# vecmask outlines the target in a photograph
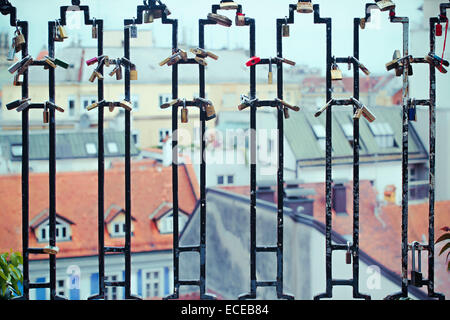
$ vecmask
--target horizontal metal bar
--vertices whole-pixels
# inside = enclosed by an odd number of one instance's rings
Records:
[[[423,58],[414,58],[412,62],[410,63],[420,63],[427,64],[430,63]]]
[[[256,252],[277,252],[278,248],[279,247],[273,247],[267,246],[269,247],[256,247]]]
[[[125,248],[123,247],[105,247],[104,250],[105,253],[108,252],[120,253],[124,253],[125,252]]]
[[[28,109],[43,109],[45,108],[45,104],[41,103],[31,103],[28,107]]]
[[[332,285],[335,286],[353,286],[353,281],[352,279],[348,280],[344,280],[340,279],[337,280],[333,279],[332,281]]]
[[[125,281],[106,281],[104,282],[105,286],[112,287],[124,287],[125,285]]]
[[[178,250],[180,252],[200,252],[200,246],[188,246],[184,247],[179,247]]]
[[[50,283],[48,282],[46,283],[29,283],[28,287],[31,288],[50,288]]]
[[[351,101],[353,100],[347,99],[334,99],[332,105],[338,105],[342,106],[347,105],[352,105],[355,104]]]
[[[47,254],[49,253],[45,253],[43,248],[29,248],[27,249],[28,253],[35,254]]]
[[[336,245],[331,245],[331,249],[334,251],[347,251],[349,248],[347,245],[343,244],[334,244]],[[352,249],[352,246],[350,246],[350,250]]]
[[[257,287],[264,287],[277,286],[277,281],[257,281],[256,284]]]
[[[429,106],[430,106],[431,103],[430,100],[416,100],[414,101],[416,105]]]
[[[181,285],[188,286],[199,286],[201,285],[201,281],[197,280],[181,280],[177,282]]]
[[[278,101],[274,100],[260,100],[256,103],[258,107],[261,107],[265,106],[270,107],[275,107],[279,105],[280,103]]]
[[[178,62],[176,63],[179,64],[198,64],[198,62],[194,59],[193,58],[189,58],[189,59],[186,60],[188,61],[181,60]]]

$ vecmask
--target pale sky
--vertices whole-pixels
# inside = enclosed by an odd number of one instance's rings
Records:
[[[295,13],[295,24],[291,29],[291,37],[283,39],[284,57],[294,59],[298,64],[305,64],[323,69],[325,58],[325,25],[313,25],[313,14],[301,14]],[[361,61],[374,73],[386,72],[384,66],[390,59],[394,50],[402,48],[402,39],[401,26],[397,24],[393,25],[388,22],[388,12],[381,14],[380,28],[361,30]],[[289,4],[296,3],[296,0],[240,0],[244,13],[249,17],[256,18],[257,56],[268,57],[276,55],[276,40],[275,27],[277,18],[282,18],[288,14]],[[353,51],[353,18],[364,16],[365,3],[372,1],[350,0],[316,0],[312,3],[320,4],[321,17],[333,17],[333,56],[350,56]],[[28,20],[30,25],[30,52],[34,57],[47,43],[47,21],[59,18],[59,6],[72,4],[70,0],[10,0],[18,9],[18,19]],[[171,18],[179,19],[179,39],[195,47],[198,43],[198,18],[206,18],[211,9],[211,5],[220,2],[219,0],[162,0],[172,12]],[[106,30],[117,30],[123,28],[123,19],[135,17],[137,5],[142,4],[142,0],[82,0],[81,4],[90,6],[91,16],[104,20]],[[249,27],[237,27],[233,24],[231,28],[216,26],[207,27],[205,40],[207,49],[248,47]],[[412,29],[422,22],[422,12],[418,10],[424,0],[395,0],[397,7],[397,15],[410,17]],[[158,20],[155,24],[139,26],[138,29],[149,28],[153,30],[155,45],[165,47],[171,47],[171,28]],[[90,40],[91,35],[89,26],[78,30],[74,30],[68,27],[72,39]],[[9,25],[9,19],[0,15],[0,31],[14,31]],[[59,48],[71,42],[57,43]],[[231,12],[221,11],[231,17]],[[93,46],[93,41],[85,43]]]

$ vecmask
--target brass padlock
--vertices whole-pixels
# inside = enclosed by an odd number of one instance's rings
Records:
[[[120,106],[128,111],[132,111],[132,106],[131,102],[130,102],[126,100],[122,100],[119,104]]]
[[[94,18],[93,17],[92,33],[92,37],[93,39],[97,39],[98,37],[98,29],[96,23],[96,19]]]
[[[197,62],[197,63],[203,66],[207,66],[208,65],[205,59],[197,56],[193,59]]]
[[[184,123],[188,123],[188,109],[184,106],[181,110],[181,122]]]
[[[353,117],[353,119],[360,119],[362,115],[362,113],[363,113],[361,108],[358,108],[355,113]]]
[[[331,72],[331,77],[333,81],[341,80],[343,79],[343,75],[342,72],[337,65],[338,64],[333,64]]]
[[[136,68],[135,64],[134,66],[133,64],[130,68],[130,80],[133,81],[138,80],[138,76]]]
[[[45,246],[47,247],[43,248],[43,252],[47,254],[54,255],[55,255],[59,252],[59,248],[55,246]]]
[[[285,107],[283,109],[284,114],[284,118],[287,119],[289,119],[290,115],[289,114],[289,109]]]
[[[273,72],[272,67],[273,69],[272,64],[272,58],[270,58],[269,61],[269,65],[268,80],[268,84],[273,84]]]
[[[285,37],[290,37],[290,27],[288,23],[288,19],[289,18],[285,17],[285,24],[283,24],[282,29],[282,36]]]
[[[381,11],[385,11],[394,10],[396,6],[395,5],[391,0],[375,0],[376,4],[379,8]]]
[[[146,23],[153,23],[154,21],[154,16],[152,11],[148,10],[147,9],[144,13],[144,17],[143,22]]]
[[[56,68],[56,64],[55,64],[53,59],[48,56],[44,56],[44,59],[46,60],[44,60],[50,67],[55,68]]]
[[[360,28],[364,30],[366,25],[366,20],[367,19],[363,18],[361,19],[360,20]]]
[[[300,0],[302,1],[298,1],[297,8],[297,12],[302,13],[312,13],[313,11],[313,5],[311,2],[311,0]]]
[[[21,51],[22,47],[22,46],[25,42],[25,38],[18,27],[16,27],[15,36],[15,44],[16,52],[17,52]]]
[[[206,104],[206,121],[212,120],[212,119],[216,118],[216,114],[214,106],[212,104],[208,104],[207,106]]]
[[[220,9],[223,10],[237,10],[238,8],[238,4],[231,0],[222,0],[220,3]]]
[[[90,82],[94,82],[97,76],[96,71],[93,71],[93,72],[90,77],[89,80]]]
[[[213,13],[209,13],[207,17],[208,17],[208,19],[216,22],[217,24],[228,27],[231,27],[232,23],[232,21],[227,17],[226,16]]]
[[[99,103],[95,102],[93,103],[88,106],[87,107],[87,111],[90,111],[98,107]]]
[[[64,28],[60,23],[58,19],[57,22],[57,28],[59,36],[59,38],[63,39],[67,39],[68,37],[66,32]]]

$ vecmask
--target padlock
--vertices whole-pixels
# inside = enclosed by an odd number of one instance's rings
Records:
[[[168,66],[171,66],[177,63],[182,59],[180,55],[175,55],[177,56],[173,56],[167,63]]]
[[[21,74],[17,74],[14,76],[13,85],[16,86],[20,86],[24,83],[21,81],[20,82],[20,78]]]
[[[43,117],[43,123],[48,123],[49,121],[49,113],[48,108],[46,104],[44,104]]]
[[[216,22],[217,24],[228,27],[231,27],[232,23],[232,22],[228,17],[221,15],[213,13],[209,13],[207,17],[208,17],[208,19]]]
[[[130,102],[126,100],[122,100],[119,104],[120,106],[128,111],[132,111],[132,106],[131,102]]]
[[[445,60],[446,59],[443,60],[442,58],[431,52],[425,57],[425,59],[426,61],[433,66],[434,66],[442,73],[447,73],[447,71],[446,69],[441,66],[444,66],[449,67],[450,65],[449,61]]]
[[[136,67],[135,65],[131,65],[130,70],[130,79],[131,81],[135,81],[138,80],[138,76],[137,72]]]
[[[47,247],[43,248],[43,252],[47,254],[54,255],[55,255],[59,252],[59,248],[55,246],[45,246]]]
[[[89,80],[90,82],[94,82],[97,76],[96,73],[98,72],[94,71],[93,72],[90,77]]]
[[[285,107],[283,109],[284,117],[285,119],[289,119],[290,115],[289,114],[289,109]]]
[[[56,69],[56,64],[55,64],[53,59],[52,58],[48,56],[44,56],[44,59],[46,60],[44,60],[48,65],[54,69],[55,67]]]
[[[280,104],[296,112],[297,112],[301,109],[297,106],[294,106],[281,99],[277,98],[274,100],[276,101]]]
[[[257,64],[261,61],[261,58],[256,56],[254,57],[253,57],[246,62],[246,66],[248,67],[253,66]]]
[[[114,67],[113,70],[109,73],[109,77],[110,75],[111,77],[115,75],[117,72],[119,68],[119,66]]]
[[[331,72],[331,77],[333,81],[342,80],[343,78],[342,72],[337,65],[338,64],[333,64]]]
[[[94,72],[96,76],[99,80],[103,80],[104,78],[102,74],[103,73],[100,73],[97,69],[95,70],[94,71]]]
[[[351,264],[352,258],[351,246],[349,240],[347,243],[346,260],[346,264]]]
[[[396,6],[395,5],[391,0],[375,0],[376,4],[382,12],[383,11],[387,11],[394,10]]]
[[[316,112],[314,116],[317,117],[318,117],[327,109],[333,104],[334,100],[332,99],[328,101],[326,105],[317,111]]]
[[[235,21],[236,26],[245,26],[245,14],[237,12],[236,14]]]
[[[411,277],[411,284],[416,287],[422,287],[423,285],[423,276],[421,272],[421,249],[418,242],[414,242],[411,244],[412,256]],[[416,265],[415,267],[416,261],[416,256],[415,252],[416,248],[418,252],[417,262],[418,260],[418,270],[416,270]]]
[[[297,6],[297,12],[302,13],[312,13],[313,11],[313,5],[311,2],[311,0],[299,0]]]
[[[296,62],[289,60],[285,58],[280,57],[276,57],[275,59],[283,63],[290,64],[288,65],[295,66],[296,64]]]
[[[273,77],[272,62],[272,58],[270,58],[269,61],[269,65],[268,80],[268,84],[273,84]]]
[[[109,111],[109,112],[113,112],[115,107],[114,103],[110,102],[108,107]]]
[[[211,104],[209,104],[205,106],[206,112],[206,121],[212,120],[212,119],[216,118],[216,114],[214,106]]]
[[[436,24],[435,33],[435,35],[438,37],[442,36],[443,32],[443,29],[441,24],[440,23]]]
[[[69,64],[57,58],[56,57],[53,61],[55,65],[56,65],[65,69],[68,69],[69,65]]]
[[[17,71],[17,70],[26,68],[29,65],[33,62],[32,56],[28,55],[26,57],[19,61],[18,61],[8,68],[8,71],[12,74]]]
[[[360,20],[360,28],[364,30],[366,25],[366,20],[367,19],[363,18],[361,19]]]
[[[203,66],[207,66],[208,65],[205,59],[197,56],[193,58],[195,59],[194,60],[199,64]]]
[[[134,24],[133,23],[130,27],[130,38],[136,38],[138,37],[137,30],[137,26]]]
[[[154,21],[154,16],[152,11],[148,10],[147,9],[144,13],[144,15],[143,22],[146,23],[153,23]]]
[[[27,108],[29,107],[30,103],[29,104],[30,99],[26,99],[22,100],[20,105],[18,106],[16,110],[17,112],[21,112]]]
[[[86,61],[86,64],[89,66],[98,62],[98,60],[99,62],[98,57],[95,57]]]
[[[181,110],[181,122],[184,123],[188,123],[188,109],[184,106]]]
[[[12,44],[8,52],[7,59],[7,61],[14,61],[15,57],[16,49],[15,42],[15,38],[12,39]]]
[[[17,108],[22,105],[22,104],[31,100],[31,98],[27,98],[25,99],[20,99],[12,102],[6,105],[7,110],[12,110]]]
[[[287,21],[288,20],[286,16],[285,20],[285,24],[283,24],[282,29],[282,36],[285,37],[290,37],[290,27]]]
[[[416,101],[415,99],[411,99],[408,104],[408,117],[409,121],[417,121],[416,103]]]
[[[22,47],[22,46],[25,42],[25,38],[23,34],[21,32],[19,28],[17,28],[15,32],[15,42],[16,52],[17,52],[21,51]]]
[[[98,30],[96,20],[97,19],[93,18],[92,29],[92,37],[93,39],[97,39],[98,37]]]
[[[354,114],[353,117],[353,119],[360,119],[363,113],[361,108],[358,108]]]
[[[59,24],[58,27],[59,34],[60,38],[65,39],[69,38],[68,37],[66,32],[63,26]]]
[[[237,10],[238,8],[238,4],[231,0],[222,0],[220,3],[220,9],[223,10]]]
[[[218,60],[219,57],[211,52],[208,51],[204,49],[200,48],[195,48],[197,49],[192,49],[190,50],[191,52],[199,57],[203,58],[210,57],[215,60]]]
[[[90,111],[98,107],[99,103],[95,102],[87,106],[87,111]]]
[[[173,106],[177,104],[182,100],[179,99],[175,99],[170,102],[164,104],[160,106],[161,109],[165,109]]]
[[[115,73],[116,77],[116,80],[121,80],[123,77],[122,72],[122,68],[119,64],[117,72]]]

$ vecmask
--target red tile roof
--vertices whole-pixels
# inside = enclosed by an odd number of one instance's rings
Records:
[[[366,92],[373,91],[377,85],[382,85],[392,79],[392,76],[371,76],[369,77],[361,77],[360,82],[360,92],[362,93]],[[326,77],[310,76],[303,79],[302,86],[305,88],[309,88],[310,93],[314,88],[320,87],[325,89],[326,85]],[[353,92],[353,77],[345,77],[340,81],[335,81],[333,85],[337,88],[342,87],[345,92]]]
[[[379,208],[379,219],[374,213],[377,206],[376,195],[377,191],[373,187],[369,181],[360,181],[360,249],[387,268],[394,272],[399,276],[401,275],[401,206],[390,204]],[[428,242],[428,202],[420,204],[409,204],[409,213],[408,243],[415,241],[423,242],[423,234]],[[332,217],[333,230],[344,236],[352,234],[353,222],[353,204],[352,182],[346,183],[347,211],[348,215],[336,215],[334,211]],[[446,255],[438,256],[443,244],[438,244],[435,249],[435,291],[450,296],[450,275],[447,270]],[[326,204],[324,183],[301,184],[301,187],[315,189],[316,195],[312,197],[314,201],[314,218],[321,223],[325,223],[325,212]],[[450,225],[450,201],[435,202],[435,240],[444,232],[439,229]],[[221,189],[249,196],[251,189],[247,186],[225,186]],[[422,255],[422,270],[425,278],[427,276],[427,255],[425,251]]]
[[[66,172],[56,174],[56,210],[62,216],[74,222],[72,229],[72,241],[56,243],[60,249],[57,258],[68,257],[89,256],[98,254],[97,209],[97,172]],[[133,252],[139,252],[157,250],[170,250],[172,246],[172,234],[159,234],[154,221],[149,220],[149,216],[163,201],[172,202],[172,167],[141,167],[137,161],[132,164],[131,188],[132,192],[131,212],[134,219],[134,235],[131,240]],[[20,251],[22,246],[21,237],[21,175],[0,176],[0,202],[2,206],[2,221],[0,225],[0,253],[12,249]],[[191,214],[197,202],[198,187],[191,165],[179,165],[179,189],[180,209]],[[30,221],[37,215],[48,208],[48,175],[41,173],[31,173],[29,182],[30,190],[29,213]],[[125,178],[123,170],[114,169],[105,171],[105,210],[113,204],[125,209],[125,189],[124,184]],[[124,242],[124,238],[111,238],[105,228],[105,245],[110,246],[121,246]],[[34,234],[30,231],[30,247],[44,247],[46,244],[38,243]],[[43,256],[30,255],[30,259],[42,259]]]

